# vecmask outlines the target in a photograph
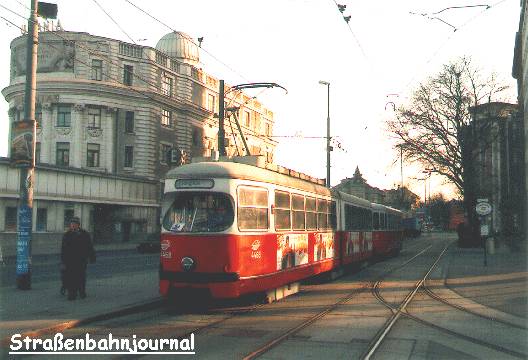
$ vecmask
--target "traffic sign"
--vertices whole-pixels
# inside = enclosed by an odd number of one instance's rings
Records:
[[[487,202],[479,202],[476,206],[475,208],[478,215],[483,216],[489,215],[492,211],[492,206]]]

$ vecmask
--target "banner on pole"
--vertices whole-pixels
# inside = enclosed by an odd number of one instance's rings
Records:
[[[12,123],[12,132],[11,151],[10,158],[12,164],[22,166],[31,166],[33,159],[33,153],[34,141],[33,137],[34,131],[35,121],[31,120],[26,120],[22,121],[16,121]]]

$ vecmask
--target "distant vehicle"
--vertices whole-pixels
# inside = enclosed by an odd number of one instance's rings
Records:
[[[421,235],[422,229],[422,223],[419,218],[414,217],[410,217],[412,218],[408,218],[402,219],[402,225],[405,237],[417,237]]]
[[[140,243],[136,248],[139,253],[159,253],[160,251],[160,233],[153,233],[148,235],[145,241]]]

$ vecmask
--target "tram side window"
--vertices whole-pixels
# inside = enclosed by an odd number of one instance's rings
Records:
[[[393,230],[395,229],[395,216],[391,214],[388,214],[388,229]]]
[[[331,201],[330,203],[329,224],[331,229],[337,229],[337,224],[336,207],[336,203],[335,201]]]
[[[363,212],[364,229],[367,230],[371,230],[372,228],[372,213],[370,210],[366,209],[364,209]]]
[[[306,197],[306,229],[309,230],[316,230],[317,228],[317,214],[316,199],[311,197]]]
[[[380,228],[380,213],[376,212],[373,212],[373,229],[375,230],[379,230]]]
[[[240,230],[267,230],[269,226],[268,209],[268,192],[266,188],[250,187],[238,187],[238,226]]]
[[[290,193],[281,191],[275,191],[275,205],[274,210],[275,230],[291,230],[291,222],[290,197]]]
[[[294,230],[305,230],[305,210],[304,195],[292,194],[292,226]]]
[[[386,214],[384,213],[380,213],[380,229],[386,229]]]
[[[371,224],[370,221],[371,215],[369,210],[346,204],[345,207],[345,226],[346,230],[366,230],[371,228]]]
[[[324,199],[317,199],[317,205],[318,229],[320,230],[327,229],[328,227],[328,214],[329,212],[328,201]]]

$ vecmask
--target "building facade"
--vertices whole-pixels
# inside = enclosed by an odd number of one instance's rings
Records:
[[[473,115],[472,126],[479,135],[473,150],[473,158],[476,159],[475,166],[477,197],[488,199],[492,207],[491,219],[493,232],[500,234],[505,241],[513,241],[522,234],[524,218],[526,194],[525,190],[523,122],[519,116],[517,104],[494,102],[473,107],[471,111]]]
[[[385,192],[378,188],[370,186],[367,182],[363,177],[358,167],[356,167],[354,174],[352,178],[346,178],[340,181],[342,182],[335,186],[334,189],[368,200],[375,203],[384,204],[385,200]]]
[[[36,154],[37,172],[45,168],[47,174],[55,173],[68,184],[75,179],[80,170],[89,179],[88,186],[98,189],[106,187],[108,177],[119,177],[121,186],[115,185],[114,190],[119,191],[139,182],[150,188],[154,182],[157,186],[156,199],[146,198],[149,210],[154,200],[158,205],[163,176],[183,152],[185,158],[208,156],[217,149],[219,80],[203,71],[199,66],[199,49],[193,40],[184,33],[172,32],[161,38],[155,48],[126,43],[121,41],[83,33],[58,30],[41,32],[39,36],[37,78],[37,100],[36,113],[37,127]],[[273,113],[256,100],[241,92],[231,92],[226,100],[230,107],[237,107],[240,125],[253,155],[262,155],[272,162],[276,143],[271,137],[274,124]],[[123,210],[107,205],[105,196],[89,202],[91,209],[85,209],[74,204],[74,214],[95,212],[94,217],[86,217],[83,226],[93,230],[98,218],[114,219],[108,227],[128,234],[125,239],[135,238],[137,231],[155,231],[159,213],[149,211],[144,212],[140,202],[123,200],[119,205]],[[23,119],[25,77],[26,35],[13,39],[11,46],[10,84],[1,91],[9,105],[9,119],[11,123]],[[0,210],[1,220],[0,237],[12,237],[13,225],[6,217],[11,213],[16,196],[11,185],[2,184],[4,177],[0,177],[0,197],[9,201],[1,201]],[[232,117],[225,122],[227,155],[246,155]],[[75,199],[68,186],[63,191],[46,197],[47,202],[59,201],[65,214],[72,215],[70,208]],[[132,226],[118,214],[128,214],[131,208],[142,216],[141,226]],[[59,224],[65,221],[56,210],[48,212],[48,222]],[[104,231],[97,241],[106,241],[124,238]],[[40,185],[36,184],[35,198],[42,196]],[[39,181],[52,181],[52,176],[39,176]],[[102,191],[110,200],[114,200],[112,193]],[[51,227],[57,233],[64,228]]]
[[[528,17],[527,4],[526,0],[520,0],[520,12],[519,29],[516,35],[514,55],[513,60],[512,75],[517,81],[518,98],[519,110],[517,116],[522,120],[524,130],[520,131],[524,134],[524,177],[525,181],[524,188],[524,195],[521,200],[524,204],[524,219],[522,222],[524,229],[524,247],[528,242],[528,201],[527,197],[528,191],[528,165],[528,144],[526,140],[528,137],[528,51]]]

